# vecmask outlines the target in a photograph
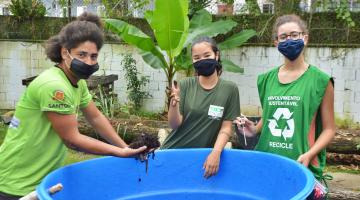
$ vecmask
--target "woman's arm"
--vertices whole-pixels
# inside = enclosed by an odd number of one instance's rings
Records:
[[[105,139],[110,143],[119,147],[126,147],[128,146],[119,136],[111,125],[109,121],[97,108],[94,103],[94,102],[91,101],[88,106],[82,109],[82,113],[83,112],[85,117],[92,126],[96,131],[98,133]]]
[[[300,156],[299,155],[298,162],[299,162],[306,166],[308,166],[312,159],[323,149],[329,144],[334,137],[335,136],[335,132],[334,109],[334,88],[330,81],[326,89],[322,102],[320,106],[320,109],[322,121],[322,125],[323,129],[319,137],[316,141],[314,145],[310,148],[310,150]]]
[[[54,112],[46,112],[47,117],[51,123],[54,130],[68,147],[74,149],[78,149],[89,153],[103,155],[111,155],[121,157],[127,157],[135,155],[140,153],[144,151],[147,147],[143,147],[136,149],[124,148],[120,148],[100,141],[84,135],[80,134],[78,130],[78,125],[76,115],[73,114],[69,115],[65,115]]]
[[[179,104],[180,98],[180,87],[178,87],[176,82],[175,82],[172,84],[171,95],[170,94],[171,99],[169,104],[168,117],[168,121],[169,125],[172,129],[176,129],[180,126],[182,122],[182,118],[183,118],[180,112]]]
[[[218,135],[213,149],[209,155],[208,156],[203,166],[205,170],[204,177],[207,178],[214,175],[218,172],[219,168],[220,159],[221,153],[223,150],[228,141],[232,134],[232,128],[231,130],[232,122],[233,121],[223,121],[222,124],[221,128]]]

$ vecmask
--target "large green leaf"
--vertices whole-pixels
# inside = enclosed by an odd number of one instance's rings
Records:
[[[152,16],[151,21],[151,26],[153,30],[158,44],[161,49],[168,52],[170,58],[173,58],[179,54],[185,41],[189,26],[188,11],[188,0],[155,0],[155,9]]]
[[[243,73],[244,71],[244,69],[235,64],[231,61],[226,59],[222,59],[221,61],[224,71],[226,71],[236,73]]]
[[[127,23],[123,21],[115,19],[105,19],[105,28],[115,33],[123,40],[127,43],[133,45],[134,45],[138,48],[147,51],[151,51],[155,46],[154,41],[153,43],[152,38],[145,34],[139,29],[134,26]]]
[[[123,21],[115,19],[105,19],[105,28],[106,28],[115,33],[123,40],[127,43],[135,46],[140,49],[145,62],[147,62],[151,67],[156,68],[166,68],[167,64],[163,54],[156,47],[154,43],[150,37],[145,34],[139,29],[134,26],[127,23]]]
[[[147,51],[140,51],[140,55],[142,56],[143,60],[153,68],[157,69],[161,68],[165,69],[169,67],[168,66],[163,56],[161,55],[157,55],[157,52],[159,52],[159,51],[155,52],[155,54],[151,52]]]
[[[175,67],[176,65],[175,69],[178,70],[188,70],[192,65],[192,60],[190,55],[189,54],[191,53],[186,53],[185,54],[186,50],[185,48],[182,53],[181,51],[181,55],[180,53],[175,59]]]
[[[226,33],[231,30],[231,29],[237,25],[237,23],[232,20],[218,20],[220,21],[213,22],[209,24],[204,25],[192,30],[193,31],[189,33],[187,38],[184,44],[184,47],[186,47],[196,38],[200,36],[204,36],[213,37],[217,36],[217,35]]]
[[[144,18],[147,20],[148,24],[151,24],[153,15],[153,11],[149,10],[144,13]]]
[[[218,45],[221,50],[229,49],[234,48],[240,46],[247,41],[247,40],[256,35],[256,31],[251,29],[247,29],[242,31],[241,32],[234,35],[229,38],[223,42]]]
[[[198,27],[210,24],[212,21],[212,17],[210,13],[206,10],[204,9],[200,9],[202,10],[197,11],[193,17],[190,21],[190,28],[189,32],[192,32],[192,30],[198,28]]]

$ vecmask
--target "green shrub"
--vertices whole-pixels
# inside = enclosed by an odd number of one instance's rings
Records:
[[[116,96],[113,92],[114,91],[107,91],[109,92],[104,91],[104,88],[99,85],[97,90],[91,92],[93,97],[93,100],[98,109],[107,117],[109,118],[113,118],[115,109],[117,109],[118,106],[118,102]]]
[[[17,17],[23,19],[30,19],[35,18],[44,17],[46,13],[46,9],[43,3],[39,0],[11,0],[11,5],[10,3],[9,8],[12,14]]]
[[[353,121],[351,118],[347,117],[343,118],[337,117],[335,117],[335,123],[337,127],[337,128],[344,129],[360,129],[360,124]]]
[[[148,92],[144,90],[144,89],[149,82],[149,78],[145,76],[140,76],[138,71],[136,67],[136,60],[130,55],[132,54],[125,54],[124,57],[123,61],[121,63],[123,68],[125,72],[125,79],[127,83],[127,88],[128,98],[130,102],[128,104],[128,112],[132,114],[132,109],[133,107],[134,111],[138,111],[141,107],[144,99],[151,96]]]

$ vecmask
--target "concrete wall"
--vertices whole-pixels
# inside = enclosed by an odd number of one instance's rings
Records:
[[[340,48],[308,48],[306,51],[306,57],[308,62],[317,66],[335,78],[335,111],[337,116],[350,118],[360,123],[360,49]],[[15,104],[26,87],[21,85],[21,80],[25,78],[39,74],[42,71],[54,65],[45,58],[43,45],[39,43],[32,43],[0,41],[0,109],[14,108]],[[230,59],[235,63],[243,67],[245,71],[244,74],[237,74],[225,72],[222,76],[222,78],[234,81],[239,87],[241,108],[243,113],[252,114],[260,114],[261,110],[256,87],[256,79],[257,75],[266,71],[272,67],[282,63],[282,57],[275,47],[241,47],[233,50],[222,52],[222,56]],[[121,64],[123,58],[122,53],[132,53],[137,62],[138,70],[144,75],[150,77],[150,82],[147,87],[153,97],[145,101],[144,109],[152,111],[160,111],[164,108],[166,78],[162,70],[154,70],[143,62],[140,56],[134,48],[126,45],[114,44],[106,44],[100,52],[99,63],[101,68],[97,74],[119,74],[119,80],[115,82],[115,89],[119,96],[121,102],[126,102],[126,84]]]

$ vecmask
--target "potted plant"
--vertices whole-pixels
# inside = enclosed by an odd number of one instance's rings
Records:
[[[218,3],[218,14],[221,15],[232,15],[233,13],[233,5],[235,0],[219,0]]]

